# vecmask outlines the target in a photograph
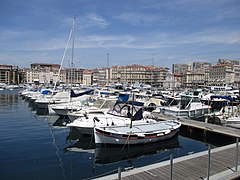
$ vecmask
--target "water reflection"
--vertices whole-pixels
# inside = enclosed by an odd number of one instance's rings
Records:
[[[161,141],[156,143],[145,144],[141,145],[125,146],[106,146],[96,147],[95,150],[95,164],[107,164],[116,162],[124,160],[128,160],[144,156],[160,154],[164,152],[172,150],[181,147],[179,142],[178,135],[173,138],[165,141]]]
[[[6,106],[4,107],[12,108],[13,106],[17,106],[18,104],[18,95],[16,94],[0,94],[0,106],[2,107]]]
[[[89,153],[90,152],[95,148],[95,144],[93,136],[85,135],[84,135],[79,131],[75,128],[70,128],[70,131],[67,137],[66,136],[66,140],[70,142],[72,144],[64,149],[67,151],[76,152],[87,152],[89,150],[90,150]]]
[[[181,132],[179,132],[182,137],[190,138],[199,142],[203,142],[207,144],[211,144],[214,147],[218,147],[228,145],[234,143],[235,143],[236,139],[230,136],[228,136],[204,130],[192,127],[185,126],[181,126],[180,131]]]
[[[77,130],[73,128],[67,137],[68,142],[69,141],[78,140],[69,146],[65,148],[65,151],[71,152],[84,153],[89,153],[93,154],[94,160],[94,164],[97,165],[104,165],[119,162],[125,160],[129,160],[129,164],[132,159],[135,159],[139,157],[144,157],[146,156],[160,154],[177,148],[181,148],[178,135],[175,136],[171,139],[154,143],[147,144],[141,145],[124,145],[126,146],[119,145],[115,145],[99,146],[95,147],[94,140],[92,136],[89,136],[83,135]]]

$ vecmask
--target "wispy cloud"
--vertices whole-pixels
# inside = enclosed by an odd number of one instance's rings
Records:
[[[106,28],[109,24],[109,22],[103,17],[99,15],[92,13],[88,13],[90,14],[87,14],[78,18],[78,21],[80,25],[79,25],[80,27],[78,28],[82,29],[86,28],[93,27]]]
[[[135,39],[136,38],[130,35],[90,35],[92,36],[81,37],[78,41],[80,46],[78,47],[81,48],[117,48],[115,47],[121,48],[125,48],[129,46]]]
[[[205,31],[187,34],[187,35],[180,36],[180,38],[178,38],[178,42],[179,42],[182,44],[192,44],[196,43],[211,44],[240,44],[240,32],[238,31],[230,30],[228,31],[216,29],[206,29]]]
[[[125,12],[117,16],[115,16],[116,19],[120,19],[124,21],[128,22],[133,25],[141,25],[152,24],[160,19],[160,16],[152,14],[141,13],[137,12]]]

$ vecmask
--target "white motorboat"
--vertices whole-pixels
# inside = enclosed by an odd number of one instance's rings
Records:
[[[58,92],[55,94],[50,96],[46,96],[43,98],[37,99],[35,102],[36,105],[38,109],[36,110],[40,109],[44,110],[50,114],[55,114],[55,112],[50,108],[53,107],[48,105],[55,104],[55,105],[58,104],[67,103],[76,101],[80,101],[85,100],[89,97],[88,93],[90,93],[94,90],[90,90],[86,91],[76,94],[75,94],[73,90],[69,90],[71,91],[62,91]]]
[[[160,112],[160,114],[164,114],[176,117],[187,118],[194,119],[198,119],[203,118],[205,114],[209,113],[211,110],[211,106],[205,104],[200,101],[199,96],[189,95],[181,95],[180,98],[176,98],[166,106],[160,106],[154,111],[156,112]],[[174,105],[171,104],[174,103]]]
[[[103,114],[103,113],[108,111],[113,107],[117,100],[117,98],[116,97],[112,98],[106,98],[102,97],[104,98],[98,98],[92,105],[88,106],[84,106],[78,107],[79,109],[75,111],[68,111],[66,115],[67,115],[71,122],[72,120],[72,122],[76,119],[85,115],[83,114]]]
[[[121,103],[117,102],[113,107],[113,108],[107,111],[97,111],[89,113],[82,113],[80,117],[75,120],[71,123],[67,124],[68,127],[74,127],[76,128],[84,134],[93,135],[93,128],[96,127],[118,126],[128,126],[132,123],[133,124],[144,124],[148,122],[156,122],[156,120],[148,118],[143,118],[143,113],[138,117],[137,118],[138,114],[136,114],[132,117],[131,114],[132,114],[133,114],[139,110],[139,107],[135,106],[129,102],[130,103]],[[133,112],[130,114],[130,110],[131,111]]]

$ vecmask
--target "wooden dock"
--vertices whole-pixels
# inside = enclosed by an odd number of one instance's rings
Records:
[[[240,129],[233,128],[219,125],[212,124],[198,121],[194,120],[179,118],[178,119],[179,120],[182,124],[182,125],[196,128],[205,130],[207,131],[221,134],[233,137],[240,138]],[[153,114],[156,116],[160,119],[165,120],[173,119],[177,119],[177,118],[175,117],[163,115],[161,115]]]
[[[144,179],[151,180],[188,180],[204,179],[219,180],[223,180],[227,179],[231,180],[240,178],[240,172],[239,163],[240,159],[239,155],[238,140],[240,137],[240,130],[238,129],[223,126],[202,122],[193,120],[185,119],[178,119],[182,124],[182,125],[191,127],[201,129],[205,131],[213,132],[233,137],[236,137],[237,143],[213,149],[210,149],[206,151],[181,157],[175,159],[162,162],[138,168],[133,168],[132,170],[126,171],[121,172],[121,179],[124,180],[139,180],[137,179],[146,180]],[[99,178],[100,180],[107,179],[119,179],[119,173]],[[158,115],[158,118],[164,120],[174,119],[174,117]]]
[[[145,180],[167,180],[171,179],[175,180],[188,180],[207,179],[208,175],[208,168],[209,156],[208,151],[202,152],[174,159],[171,167],[170,160],[150,165],[138,168],[134,168],[128,171],[123,171],[121,174],[121,179],[124,180],[140,180],[138,179]],[[236,155],[240,154],[236,152],[236,144],[232,144],[230,145],[213,149],[211,150],[210,163],[209,179],[213,180],[217,180],[223,179],[221,180],[240,178],[240,170],[239,165],[236,173]],[[118,179],[119,174],[114,174],[100,178],[98,178],[102,180],[107,179],[107,180]]]

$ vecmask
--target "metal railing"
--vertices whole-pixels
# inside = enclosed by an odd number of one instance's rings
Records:
[[[208,154],[207,175],[206,179],[209,180],[211,175],[211,148],[212,150],[210,143],[208,146]],[[235,166],[235,172],[232,173],[234,173],[238,172],[239,158],[238,156],[239,152],[238,154],[239,148],[239,138],[236,138],[236,152],[235,157],[236,155]],[[173,155],[171,152],[170,157],[170,175],[169,179],[172,180],[173,180]],[[118,180],[122,180],[121,179],[122,168],[120,166],[118,169]]]

